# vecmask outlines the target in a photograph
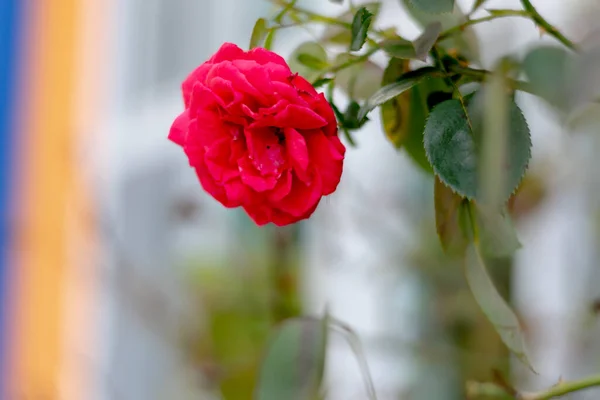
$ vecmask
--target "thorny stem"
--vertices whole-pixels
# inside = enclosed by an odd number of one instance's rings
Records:
[[[526,11],[530,14],[530,16],[534,22],[546,32],[550,35],[554,37],[563,44],[569,48],[573,50],[577,50],[576,45],[562,34],[556,28],[550,24],[542,17],[531,3],[530,0],[521,0],[521,3]]]
[[[529,18],[530,16],[527,11],[519,10],[502,10],[502,14],[494,14],[484,17],[473,19],[468,20],[462,24],[453,27],[441,33],[437,41],[442,41],[448,38],[454,34],[462,31],[468,27],[474,25],[485,22],[491,21],[497,19],[509,17],[522,17]]]
[[[522,393],[518,392],[514,395],[510,394],[503,388],[493,383],[487,383],[469,382],[467,385],[467,394],[474,399],[477,396],[485,396],[497,398],[510,398],[518,400],[548,400],[552,399],[593,387],[600,386],[600,375],[595,375],[577,381],[567,382],[560,382],[556,385],[544,391],[532,393]]]

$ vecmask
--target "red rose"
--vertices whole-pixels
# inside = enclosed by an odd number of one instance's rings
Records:
[[[273,52],[260,48],[245,52],[234,44],[226,43],[209,60],[200,66],[184,81],[182,86],[185,110],[174,122],[168,138],[183,148],[204,189],[225,206],[231,208],[241,206],[259,226],[272,222],[281,227],[309,217],[313,213],[322,197],[335,191],[341,177],[345,148],[337,136],[337,123],[331,107],[323,95],[317,92],[304,78],[292,73],[285,60]]]

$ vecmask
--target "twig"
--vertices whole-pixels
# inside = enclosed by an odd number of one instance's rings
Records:
[[[513,395],[509,393],[505,389],[494,383],[468,382],[466,387],[469,398],[474,398],[486,396],[502,399],[531,400],[548,400],[560,397],[568,394],[595,387],[600,387],[600,375],[595,375],[577,381],[567,382],[561,382],[554,386],[544,391],[532,393],[517,393]]]
[[[468,20],[462,24],[453,27],[441,33],[437,41],[438,42],[442,41],[447,39],[454,34],[462,31],[468,27],[474,25],[485,22],[491,21],[497,19],[509,17],[519,17],[530,18],[530,14],[526,11],[520,10],[501,10],[504,11],[500,14],[494,14],[484,17],[473,19]]]
[[[549,23],[542,17],[531,3],[530,0],[521,0],[521,3],[526,11],[530,14],[533,21],[541,27],[546,32],[550,35],[554,37],[563,44],[569,48],[573,50],[577,50],[577,46],[573,42],[567,38],[561,33],[555,27]]]

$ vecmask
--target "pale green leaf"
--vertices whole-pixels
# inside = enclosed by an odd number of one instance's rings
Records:
[[[292,71],[299,74],[311,82],[320,77],[320,71],[314,68],[314,64],[310,66],[305,65],[302,61],[307,62],[307,58],[313,61],[318,60],[319,65],[327,65],[328,63],[327,53],[321,45],[315,42],[304,42],[297,47],[288,58],[288,63]]]
[[[515,251],[522,247],[511,219],[508,213],[505,209],[500,209],[492,208],[481,205],[475,206],[475,213],[479,232],[480,246],[481,250],[485,255],[493,257],[507,257],[513,255]]]
[[[433,22],[439,21],[442,25],[442,30],[446,30],[461,24],[467,21],[467,17],[462,11],[458,4],[455,4],[452,12],[440,14],[433,14],[425,12],[410,4],[411,0],[399,0],[410,15],[421,27],[425,27]],[[438,44],[446,50],[454,49],[473,62],[478,62],[480,57],[479,50],[479,43],[475,32],[471,27],[467,27],[462,31],[452,35]]]
[[[506,346],[508,347],[513,354],[533,371],[526,348],[524,332],[517,317],[503,298],[501,297],[488,274],[483,258],[477,248],[473,244],[467,248],[467,255],[465,265],[466,278],[472,293],[476,301],[484,313],[490,321]]]
[[[566,50],[562,48],[551,46],[544,46],[533,49],[528,53],[523,62],[523,68],[535,92],[542,96],[548,102],[553,105],[560,108],[565,109],[569,106],[569,91],[568,87],[570,83],[568,80],[570,64],[570,57]]]
[[[379,44],[384,50],[388,54],[392,57],[403,59],[412,59],[417,58],[416,55],[415,48],[412,42],[405,39],[398,37],[400,38],[388,39],[383,41]]]
[[[285,321],[277,330],[268,347],[266,355],[260,370],[260,374],[255,396],[255,400],[279,400],[283,399],[298,400],[312,400],[318,396],[324,372],[328,325],[328,317],[322,319],[300,318]]]
[[[335,81],[336,85],[346,93],[351,99],[358,100],[366,99],[373,95],[381,86],[381,82],[383,74],[383,68],[370,61],[365,61],[341,70],[336,74]],[[340,65],[352,60],[358,59],[353,55],[344,53],[337,56],[334,63],[336,65]]]
[[[257,47],[261,47],[264,43],[264,41],[269,31],[265,18],[259,18],[256,22],[253,29],[250,40],[249,49]]]
[[[464,254],[470,240],[469,230],[470,229],[468,213],[469,201],[455,193],[448,187],[436,176],[434,184],[434,198],[435,212],[436,230],[444,251],[450,254]]]
[[[442,25],[438,20],[427,25],[425,29],[421,35],[413,42],[414,46],[415,54],[415,58],[420,60],[425,61],[428,54],[436,42],[437,39],[442,31]]]

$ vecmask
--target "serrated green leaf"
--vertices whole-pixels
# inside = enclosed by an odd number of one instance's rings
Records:
[[[438,69],[433,67],[426,67],[407,72],[402,75],[394,82],[382,87],[368,99],[361,108],[358,117],[359,119],[363,119],[372,109],[390,100],[408,90],[424,78],[437,75],[441,72]]]
[[[455,193],[448,187],[436,176],[434,184],[434,198],[436,227],[437,233],[444,251],[450,254],[463,255],[471,239],[468,234],[470,227],[468,224],[468,210],[469,204],[467,200]]]
[[[310,400],[317,397],[320,389],[324,371],[328,326],[328,317],[322,319],[300,318],[285,321],[277,330],[268,347],[266,355],[260,370],[260,375],[255,397],[256,400],[279,400],[283,399]]]
[[[352,36],[350,47],[350,51],[356,51],[360,50],[366,41],[370,25],[373,18],[373,14],[368,11],[365,7],[361,7],[356,13],[353,19],[351,32]]]
[[[426,123],[424,134],[424,145],[427,156],[436,173],[444,183],[461,195],[471,199],[479,199],[480,193],[478,174],[480,170],[479,152],[481,133],[480,123],[481,119],[477,98],[472,100],[467,108],[468,115],[459,100],[454,99],[446,101],[436,106],[432,111]],[[510,99],[509,110],[509,129],[507,159],[505,164],[506,172],[506,183],[503,194],[503,202],[507,200],[520,182],[527,168],[531,153],[531,139],[528,126],[520,110],[514,102]],[[473,132],[473,121],[477,122]]]
[[[473,244],[467,248],[467,255],[465,265],[466,278],[472,293],[476,301],[484,313],[492,324],[504,343],[514,355],[533,371],[528,355],[525,343],[525,336],[523,330],[517,317],[506,302],[498,292],[487,272],[484,261],[478,249]]]
[[[330,43],[341,44],[346,46],[350,45],[352,38],[351,30],[338,25],[327,25],[323,34],[321,37],[321,41],[325,43]],[[375,19],[379,13],[381,6],[381,2],[371,2],[369,3],[361,4],[361,6],[367,9],[373,15],[373,19]],[[344,22],[351,23],[354,16],[353,11],[349,10],[336,17],[337,20]]]
[[[253,49],[253,48],[262,46],[265,38],[269,32],[265,18],[259,18],[254,25],[250,40],[249,49]]]
[[[413,42],[415,51],[415,58],[424,61],[435,43],[437,39],[442,31],[442,25],[438,20],[427,25],[422,34]]]
[[[364,62],[355,64],[338,72],[335,79],[336,85],[346,93],[351,99],[358,100],[366,99],[370,97],[380,88],[380,84],[383,74],[383,68],[368,60]],[[349,61],[358,59],[353,55],[344,53],[337,56],[335,60],[335,65],[340,65]]]
[[[304,42],[295,49],[289,57],[288,63],[292,71],[299,74],[309,81],[313,81],[320,77],[320,71],[312,67],[308,67],[299,60],[299,56],[301,55],[304,62],[308,56],[313,60],[319,60],[319,64],[327,65],[328,63],[327,53],[322,46],[315,42]]]
[[[453,11],[454,5],[454,0],[410,0],[410,4],[414,7],[424,12],[436,14],[441,13],[448,13]]]
[[[551,46],[541,46],[530,51],[525,58],[523,62],[523,69],[535,91],[551,104],[561,109],[565,109],[569,106],[568,79],[570,57],[566,50],[562,48]]]

